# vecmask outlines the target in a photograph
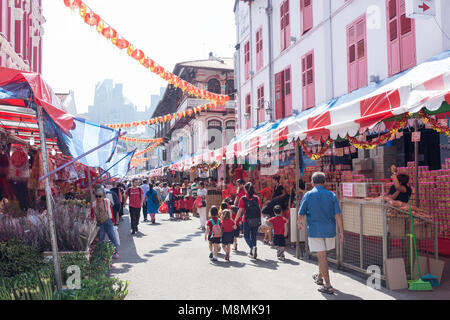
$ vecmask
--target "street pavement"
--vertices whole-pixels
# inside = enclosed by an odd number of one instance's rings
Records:
[[[384,287],[378,291],[365,285],[366,281],[361,275],[340,271],[330,265],[331,280],[336,292],[333,296],[317,292],[317,285],[313,283],[312,275],[317,273],[317,263],[313,260],[303,260],[295,258],[295,250],[286,253],[286,262],[279,261],[276,256],[276,250],[258,240],[258,261],[247,258],[248,248],[242,236],[238,241],[238,252],[232,252],[230,262],[225,262],[223,250],[219,255],[219,262],[210,262],[208,245],[204,238],[204,232],[199,229],[199,219],[194,217],[187,221],[170,221],[168,215],[157,215],[157,225],[152,225],[147,222],[140,222],[138,234],[131,236],[129,215],[126,214],[119,228],[121,244],[120,249],[120,258],[114,261],[111,275],[130,282],[128,300],[307,300],[383,300],[406,299],[450,299],[450,279],[433,292],[388,291]]]

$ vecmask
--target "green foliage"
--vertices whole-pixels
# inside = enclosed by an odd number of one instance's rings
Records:
[[[114,252],[114,245],[110,242],[103,242],[97,244],[92,254],[90,265],[90,274],[89,272],[91,278],[95,278],[103,276],[107,274],[111,267],[112,259]]]
[[[70,266],[75,265],[79,267],[81,272],[81,278],[85,278],[89,276],[90,266],[89,262],[84,253],[80,252],[75,252],[69,254],[63,255],[60,259],[60,265],[62,277],[63,284],[65,284],[70,274],[67,273],[67,270]]]
[[[4,277],[6,278],[13,277],[19,274],[34,271],[44,266],[44,259],[42,254],[36,246],[31,246],[26,244],[20,240],[11,240],[7,242],[0,242],[0,277]]]
[[[78,290],[64,290],[61,292],[55,292],[53,299],[56,300],[124,300],[128,292],[128,282],[124,282],[114,278],[109,278],[103,275],[96,278],[83,279],[81,283],[81,288]]]
[[[45,268],[36,272],[18,274],[12,278],[5,278],[0,283],[0,300],[52,300],[52,298],[54,287],[53,273],[51,269]]]

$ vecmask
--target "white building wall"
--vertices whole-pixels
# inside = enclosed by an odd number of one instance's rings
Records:
[[[287,50],[281,52],[280,43],[280,7],[282,0],[272,0],[273,10],[272,14],[273,56],[274,75],[291,64],[292,110],[302,110],[301,57],[314,48],[315,83],[316,105],[331,99],[348,93],[347,54],[347,43],[346,26],[365,14],[366,19],[368,73],[368,84],[371,75],[379,76],[380,81],[388,76],[388,37],[386,17],[386,0],[363,1],[359,0],[313,0],[313,29],[301,37],[300,0],[290,0],[290,21],[291,35],[297,39]],[[239,95],[240,107],[238,111],[239,128],[245,128],[246,122],[244,117],[245,107],[245,96],[251,92],[251,103],[256,106],[257,98],[257,88],[264,82],[265,100],[269,100],[270,92],[273,88],[269,88],[269,77],[273,77],[269,72],[269,34],[266,10],[268,0],[255,0],[251,6],[241,1],[236,4],[236,13],[240,63],[240,82]],[[437,13],[436,19],[415,19],[416,33],[416,59],[418,64],[443,51],[450,50],[450,40],[440,31],[437,22],[450,36],[450,0],[435,0]],[[256,52],[255,33],[263,25],[264,67],[256,73]],[[251,69],[255,74],[245,81],[244,44],[251,36]],[[256,117],[253,111],[252,126],[256,125]],[[331,26],[332,41],[330,39],[330,22]],[[250,10],[252,19],[250,24]]]

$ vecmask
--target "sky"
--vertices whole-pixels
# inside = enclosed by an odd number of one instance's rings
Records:
[[[145,53],[158,64],[171,71],[178,62],[207,59],[210,51],[219,57],[233,57],[236,40],[235,22],[233,10],[234,0],[167,0],[163,1],[153,0],[83,0],[89,7],[114,28],[124,37]],[[43,0],[43,14],[45,18],[43,42],[43,76],[56,93],[67,93],[73,89],[78,113],[88,112],[88,106],[93,104],[96,84],[106,79],[113,79],[115,83],[123,83],[125,96],[141,110],[150,105],[150,95],[159,93],[161,87],[166,87],[167,83],[131,58],[123,51],[118,49],[96,31],[94,27],[88,26],[79,15],[77,11],[72,11],[64,5],[63,0]]]

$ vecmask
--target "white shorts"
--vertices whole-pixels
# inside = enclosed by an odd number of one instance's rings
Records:
[[[311,252],[324,252],[329,251],[335,249],[336,245],[336,239],[335,237],[333,238],[308,238],[309,250]]]

